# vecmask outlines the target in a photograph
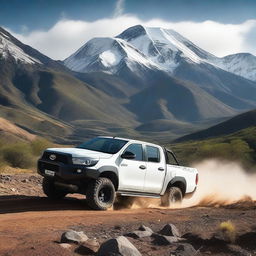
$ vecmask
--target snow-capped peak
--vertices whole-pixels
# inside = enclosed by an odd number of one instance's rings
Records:
[[[63,62],[69,68],[75,71],[80,72],[87,72],[98,71],[99,67],[102,71],[114,73],[118,71],[118,65],[123,62],[132,69],[135,63],[143,66],[151,67],[155,64],[149,60],[139,51],[126,41],[122,39],[118,38],[112,38],[94,38],[89,41],[77,51]]]
[[[13,42],[12,38],[10,38],[8,34],[2,29],[0,31],[0,58],[2,58],[6,59],[9,57],[11,57],[15,59],[15,61],[20,61],[24,63],[29,64],[41,63],[40,61],[27,54],[18,46]]]
[[[113,38],[94,38],[89,41],[76,52],[63,62],[66,66],[75,71],[82,72],[101,71],[113,73],[117,72],[120,64],[125,63],[131,69],[137,65],[160,69],[172,74],[178,66],[183,62],[188,62],[194,64],[209,64],[221,69],[234,73],[252,80],[256,80],[256,57],[252,55],[237,54],[220,58],[202,49],[175,31],[170,29],[165,29],[157,27],[145,27],[141,25],[137,25],[127,29],[117,36]]]

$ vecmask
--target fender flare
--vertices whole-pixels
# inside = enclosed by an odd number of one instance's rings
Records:
[[[175,184],[175,183],[180,184],[181,184],[181,186],[177,186],[182,190],[183,197],[185,195],[187,186],[187,183],[185,178],[180,176],[176,176],[172,179],[171,179],[164,189],[163,191],[163,195],[165,193],[167,188]]]
[[[111,179],[112,178],[115,180],[111,182],[115,183],[114,184],[117,191],[118,190],[119,182],[119,175],[118,168],[114,166],[103,166],[98,169],[98,177],[102,176],[104,177],[105,175],[103,174],[106,174],[106,178],[107,177]],[[114,178],[113,176],[114,174]]]

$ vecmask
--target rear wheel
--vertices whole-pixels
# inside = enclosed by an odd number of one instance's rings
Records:
[[[106,210],[112,206],[114,202],[115,198],[115,188],[112,182],[107,178],[101,177],[97,179],[92,181],[88,186],[86,193],[86,199],[88,204],[92,209],[99,210]]]
[[[64,198],[68,193],[64,190],[63,189],[58,187],[54,184],[54,180],[49,180],[51,179],[44,178],[43,181],[43,185],[42,183],[43,190],[45,194],[49,198],[55,200]]]
[[[183,197],[182,192],[180,188],[172,186],[174,187],[168,187],[165,193],[161,198],[161,202],[162,206],[168,207],[172,205],[172,204],[179,203],[181,202]]]

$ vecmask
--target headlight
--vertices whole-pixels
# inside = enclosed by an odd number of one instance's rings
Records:
[[[95,159],[80,157],[73,157],[72,160],[73,164],[82,165],[88,166],[92,166],[96,165],[99,160],[100,159]]]

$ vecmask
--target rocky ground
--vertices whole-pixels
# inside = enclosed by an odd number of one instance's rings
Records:
[[[41,177],[31,174],[21,174],[17,175],[0,175],[0,255],[11,256],[60,255],[64,256],[77,255],[152,255],[185,255],[189,256],[196,255],[256,255],[256,202],[246,201],[222,207],[195,207],[180,209],[165,209],[157,208],[110,210],[105,212],[89,210],[83,196],[72,196],[60,201],[53,202],[44,197],[41,191]]]

